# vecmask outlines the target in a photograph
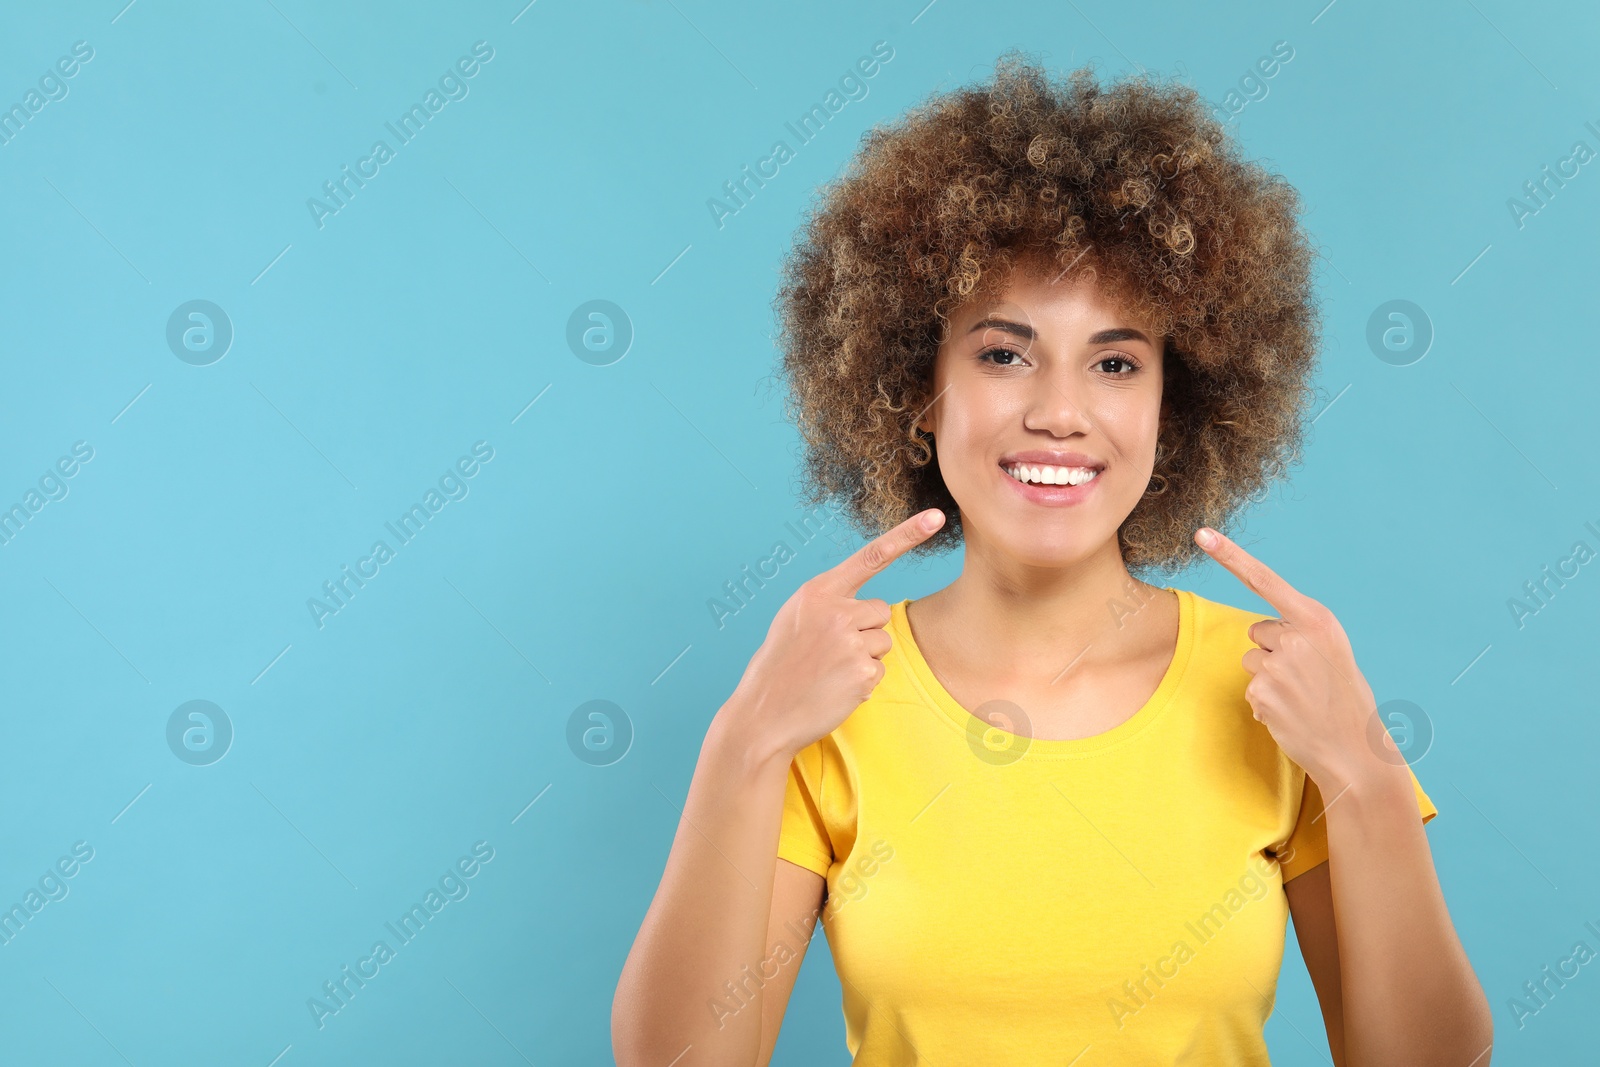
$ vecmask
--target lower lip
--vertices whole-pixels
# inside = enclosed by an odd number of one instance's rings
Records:
[[[1008,474],[1004,468],[997,466],[997,470],[1002,478],[1027,501],[1046,506],[1067,506],[1079,503],[1086,499],[1105,475],[1103,469],[1089,481],[1075,486],[1063,485],[1045,485],[1022,482]]]

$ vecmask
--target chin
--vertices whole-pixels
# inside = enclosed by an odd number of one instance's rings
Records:
[[[1031,567],[1059,569],[1075,565],[1093,555],[1107,537],[1114,537],[1114,531],[1103,536],[1099,531],[1089,532],[1074,524],[1072,529],[1060,529],[1048,534],[1038,527],[1031,530],[1019,527],[1011,528],[1002,542],[1008,556],[1020,564]]]

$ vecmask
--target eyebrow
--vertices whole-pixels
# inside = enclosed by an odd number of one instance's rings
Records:
[[[1127,327],[1117,327],[1096,332],[1089,337],[1087,343],[1091,345],[1098,345],[1130,340],[1143,342],[1154,347],[1148,336],[1139,330]],[[992,328],[1013,334],[1025,340],[1032,341],[1035,337],[1035,332],[1029,325],[997,317],[990,316],[982,319],[969,330],[969,334],[981,329]]]

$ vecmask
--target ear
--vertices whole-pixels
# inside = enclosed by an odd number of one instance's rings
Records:
[[[914,428],[930,435],[934,433],[936,418],[933,405],[930,400],[935,394],[930,390],[918,401],[922,408],[922,414],[914,425]]]

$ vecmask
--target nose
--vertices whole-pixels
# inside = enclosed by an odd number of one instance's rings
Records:
[[[1088,431],[1092,424],[1083,407],[1083,383],[1072,375],[1070,367],[1063,367],[1055,372],[1035,375],[1023,424],[1029,429],[1047,430],[1058,438]]]

